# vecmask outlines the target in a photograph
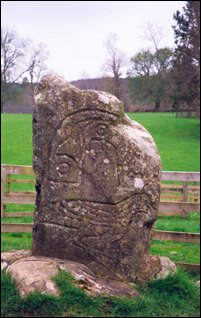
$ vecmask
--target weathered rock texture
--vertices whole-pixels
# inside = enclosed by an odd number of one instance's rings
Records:
[[[131,121],[124,113],[122,102],[112,95],[104,92],[86,90],[81,91],[68,83],[62,78],[54,75],[47,75],[40,82],[35,97],[36,105],[33,117],[33,131],[34,155],[33,164],[37,181],[36,188],[37,192],[32,254],[71,260],[84,264],[97,273],[112,278],[133,281],[143,279],[146,266],[152,268],[151,257],[148,261],[147,255],[150,243],[153,225],[156,220],[160,194],[160,173],[161,163],[154,141],[146,129],[136,122]]]
[[[6,252],[1,254],[1,266],[15,281],[21,296],[25,296],[32,292],[39,292],[56,296],[60,296],[60,290],[53,279],[61,270],[66,271],[72,275],[74,279],[73,284],[89,293],[87,294],[94,295],[103,294],[113,296],[121,296],[134,297],[139,296],[139,292],[134,289],[135,286],[119,281],[97,278],[89,268],[82,264],[71,261],[45,257],[41,256],[31,256],[31,251],[19,250],[21,251],[14,251]],[[167,257],[161,257],[153,256],[148,260],[148,264],[146,270],[149,278],[163,278],[175,271],[175,266]],[[149,268],[151,259],[152,266],[155,264],[154,270]],[[149,276],[151,271],[152,277]]]
[[[39,292],[56,296],[60,296],[60,291],[53,278],[62,270],[71,274],[74,279],[74,285],[86,291],[90,295],[94,295],[103,294],[113,296],[122,296],[135,297],[139,295],[138,291],[134,290],[134,288],[123,282],[111,280],[98,279],[91,270],[84,265],[72,261],[38,256],[31,256],[29,251],[22,250],[7,252],[1,254],[1,266],[15,281],[21,295],[21,296],[25,296],[32,292]]]

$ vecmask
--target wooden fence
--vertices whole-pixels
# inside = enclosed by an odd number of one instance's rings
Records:
[[[200,212],[200,188],[199,184],[200,180],[200,173],[194,172],[170,172],[162,171],[161,198],[159,208],[159,215],[177,215],[188,216],[189,212]],[[24,212],[4,212],[6,204],[10,203],[23,204],[35,204],[35,191],[13,191],[11,188],[13,183],[36,183],[33,178],[34,174],[32,166],[3,165],[1,165],[1,216],[5,217],[13,216],[17,217],[30,215],[30,213]],[[29,175],[33,179],[17,179],[16,176],[13,180],[13,175]],[[174,184],[164,183],[164,181],[172,182],[174,181],[180,184]]]
[[[161,198],[159,208],[159,215],[181,215],[186,218],[190,212],[200,212],[200,173],[194,172],[172,172],[162,171],[161,188]],[[25,184],[26,183],[34,184],[35,182],[32,166],[1,165],[1,217],[12,217],[33,216],[33,212],[5,212],[6,205],[11,203],[20,204],[35,204],[35,191],[12,191],[12,184],[17,183]],[[198,243],[200,242],[200,234],[168,231],[154,231],[153,239],[170,241]],[[23,223],[25,224],[13,223],[1,223],[1,232],[32,232],[32,228],[33,224]],[[198,265],[190,264],[182,264],[183,266],[198,271]],[[22,179],[18,179],[15,175],[27,175]],[[26,178],[30,175],[29,179]]]

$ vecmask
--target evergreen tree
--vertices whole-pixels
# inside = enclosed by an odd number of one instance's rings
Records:
[[[200,112],[200,44],[200,1],[187,1],[185,6],[183,8],[183,14],[178,11],[174,14],[174,18],[178,25],[173,26],[176,46],[175,52],[174,67],[175,93],[174,94],[175,105],[177,110],[196,110],[197,114],[201,113]]]

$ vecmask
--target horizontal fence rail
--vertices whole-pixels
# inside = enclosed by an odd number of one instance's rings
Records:
[[[200,204],[198,203],[173,202],[160,202],[159,205],[159,214],[168,216],[171,215],[179,215],[188,216],[189,211],[190,212],[199,212],[200,208]],[[36,195],[35,192],[18,192],[20,193],[14,192],[16,193],[2,193],[1,200],[1,205],[5,205],[9,203],[20,204],[35,204],[35,199]],[[22,212],[17,213],[19,214],[16,213],[15,217],[20,216],[22,215],[18,213],[24,213]],[[11,212],[7,212],[7,216],[9,216],[9,213],[13,213]],[[3,212],[3,216],[5,216],[5,212]]]
[[[157,231],[154,231],[153,239],[158,240],[172,241],[179,242],[200,243],[200,234],[198,233],[188,233],[184,232],[166,231],[161,231],[155,230]]]
[[[2,175],[11,174],[29,175],[33,175],[34,177],[34,174],[33,167],[31,166],[13,165],[2,164],[1,167],[1,173]]]
[[[163,171],[162,174],[161,180],[164,181],[189,181],[200,182],[200,173],[198,172],[188,172],[168,171]],[[5,175],[6,174],[19,174],[23,175],[25,174],[34,176],[33,166],[12,165],[2,164],[1,167],[1,173]]]
[[[160,231],[156,230],[154,231],[153,232],[153,239],[158,240],[174,241],[179,242],[198,243],[200,242],[200,234],[196,233],[172,232],[174,231]],[[34,223],[1,223],[1,232],[28,232],[28,233],[32,232],[33,224]]]
[[[188,216],[188,213],[191,212],[199,212],[200,210],[200,204],[196,203],[175,202],[174,202],[160,202],[159,207],[159,214],[162,215],[170,216],[173,215],[177,215]]]
[[[35,199],[36,195],[35,192],[18,192],[20,193],[14,192],[16,193],[2,193],[2,197],[1,197],[3,205],[4,204],[8,203],[23,204],[33,204],[35,203]]]
[[[198,184],[200,181],[200,173],[196,172],[191,172],[163,171],[161,181],[161,198],[159,206],[159,215],[181,215],[186,218],[190,212],[200,212],[200,187]],[[8,165],[3,164],[1,167],[2,176],[1,179],[1,216],[12,217],[15,212],[4,212],[6,204],[35,204],[35,191],[15,191],[11,190],[11,185],[15,183],[19,183],[24,184],[33,183],[36,181],[33,179],[12,179],[10,175],[27,175],[33,178],[34,176],[34,172],[32,166]],[[164,184],[163,181],[174,181],[182,183],[180,184]],[[25,216],[24,212],[16,212],[15,217]]]
[[[190,181],[196,182],[200,182],[200,173],[198,172],[187,172],[167,171],[163,171],[161,180],[164,181],[175,181],[192,182]]]
[[[17,232],[28,233],[32,232],[33,223],[1,223],[1,232],[4,233],[10,233]]]
[[[193,264],[181,262],[173,262],[175,263],[177,267],[182,267],[187,271],[192,271],[198,273],[196,274],[200,274],[200,264]]]

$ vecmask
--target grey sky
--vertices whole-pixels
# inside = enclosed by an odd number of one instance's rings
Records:
[[[174,47],[174,38],[173,31],[171,26],[176,23],[173,19],[173,15],[177,10],[181,11],[186,1],[1,1],[1,11],[2,27],[6,26],[17,31],[19,37],[28,37],[36,44],[40,42],[46,43],[50,52],[47,63],[49,69],[63,76],[69,81],[79,79],[84,72],[92,78],[102,76],[101,67],[106,58],[106,49],[102,45],[109,33],[115,33],[118,37],[117,45],[126,55],[128,59],[135,54],[138,50],[150,47],[150,43],[142,39],[143,30],[145,26],[149,22],[161,27],[164,34],[164,38],[161,42],[161,46]]]

